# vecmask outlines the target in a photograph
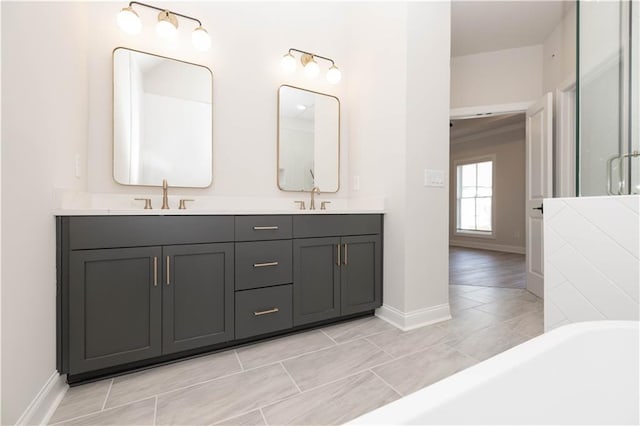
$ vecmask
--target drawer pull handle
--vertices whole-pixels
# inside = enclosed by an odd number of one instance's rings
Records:
[[[277,226],[254,226],[253,229],[256,230],[277,230],[280,228]]]
[[[158,260],[157,256],[154,256],[153,259],[153,268],[154,266],[153,277],[154,287],[157,287],[158,283],[157,279],[158,267]]]
[[[268,309],[270,310],[260,311],[254,312],[254,316],[258,316],[275,313],[279,312],[279,308],[275,307],[277,308]]]
[[[278,266],[279,262],[277,261],[273,261],[275,262],[256,263],[253,264],[253,267],[256,268],[265,267]]]
[[[348,265],[348,247],[347,243],[344,243],[344,265]]]
[[[339,266],[341,265],[341,245],[339,244],[337,244],[337,259],[336,263],[338,267]]]

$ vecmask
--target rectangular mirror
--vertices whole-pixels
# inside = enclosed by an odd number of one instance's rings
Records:
[[[338,98],[332,96],[290,86],[284,85],[279,88],[278,101],[278,188],[284,191],[310,191],[317,186],[321,192],[337,192],[339,188],[340,117],[340,106]]]
[[[212,72],[206,67],[124,48],[116,48],[113,53],[113,124],[114,128],[113,169],[115,182],[126,185],[161,186],[164,178],[173,187],[209,187],[212,182]]]

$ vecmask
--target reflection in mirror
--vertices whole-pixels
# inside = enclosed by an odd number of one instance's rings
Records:
[[[340,106],[336,97],[284,85],[279,88],[278,145],[278,186],[283,191],[310,191],[317,186],[321,192],[338,192],[339,184]]]
[[[208,68],[176,60],[118,47],[113,54],[114,178],[119,184],[160,186],[165,178],[171,186],[184,187],[208,187],[212,181],[212,74]]]

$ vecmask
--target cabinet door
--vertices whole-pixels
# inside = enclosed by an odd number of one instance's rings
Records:
[[[340,271],[338,252],[340,238],[312,238],[308,239],[296,239],[293,243],[294,270],[293,275],[293,298],[294,308],[293,312],[294,326],[329,319],[340,315],[340,281],[339,277]]]
[[[160,263],[161,249],[157,247],[71,251],[70,258],[69,293],[70,375],[154,357],[161,354],[161,310]]]
[[[381,244],[379,235],[366,235],[362,236],[342,237],[341,297],[341,313],[345,315],[368,311],[381,306]]]
[[[234,302],[233,289],[234,277],[233,242],[220,244],[208,244],[167,246],[163,247],[163,353],[171,353],[233,340],[234,336]]]

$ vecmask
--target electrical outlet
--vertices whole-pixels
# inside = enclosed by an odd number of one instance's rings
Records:
[[[445,182],[444,181],[445,177],[444,176],[444,171],[438,170],[434,170],[424,169],[424,186],[437,187],[444,187]]]

